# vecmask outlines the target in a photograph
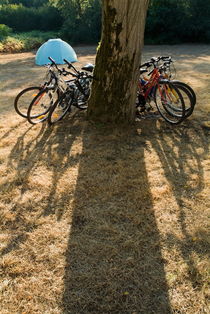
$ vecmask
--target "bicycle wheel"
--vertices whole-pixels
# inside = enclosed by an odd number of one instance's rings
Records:
[[[165,120],[171,124],[178,124],[182,122],[185,118],[185,106],[183,98],[177,87],[168,81],[160,81],[156,87],[154,95],[155,102],[158,110],[160,114]]]
[[[196,101],[197,101],[195,92],[192,87],[185,83],[181,81],[177,80],[171,80],[172,84],[180,85],[186,88],[190,93],[193,99],[193,101],[196,105]]]
[[[90,94],[91,88],[92,79],[91,79],[88,77],[84,77],[79,80],[79,81],[81,89],[79,88],[78,87],[76,95],[77,103],[76,105],[79,109],[83,110],[87,109],[87,102]]]
[[[194,102],[191,94],[188,89],[187,90],[184,86],[180,85],[179,85],[175,83],[175,85],[178,89],[182,96],[185,104],[185,118],[189,117],[192,113],[194,109]],[[179,110],[175,111],[179,114]]]
[[[57,94],[55,90],[52,90],[48,88],[44,88],[46,89],[41,90],[37,95],[32,101],[28,107],[27,116],[28,121],[32,124],[36,124],[45,121],[47,118],[48,113],[53,104],[56,100],[57,98]]]
[[[192,113],[193,113],[196,102],[196,97],[195,93],[191,87],[186,84],[179,81],[172,81],[173,84],[178,88],[181,93],[184,100],[185,106],[185,118],[189,117]]]
[[[31,102],[35,96],[39,93],[42,88],[42,87],[33,86],[24,89],[16,96],[14,102],[14,106],[16,113],[25,118],[27,118],[27,114],[28,108]]]
[[[68,111],[70,111],[73,98],[71,93],[67,92],[57,99],[57,100],[54,104],[50,109],[48,116],[48,124],[50,125],[54,124],[64,118]]]

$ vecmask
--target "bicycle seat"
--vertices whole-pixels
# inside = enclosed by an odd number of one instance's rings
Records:
[[[142,74],[148,72],[147,69],[140,69],[140,74]]]
[[[154,63],[159,61],[159,58],[155,57],[153,57],[152,56],[151,61]]]
[[[83,70],[90,72],[93,72],[94,66],[95,65],[88,63],[90,64],[86,64],[86,65],[82,67],[82,71]]]

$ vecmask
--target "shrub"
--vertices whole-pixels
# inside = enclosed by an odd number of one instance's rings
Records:
[[[29,51],[32,50],[37,49],[45,42],[49,39],[59,37],[59,34],[54,32],[47,32],[34,31],[30,32],[17,34],[13,34],[12,36],[9,36],[4,39],[0,42],[0,52],[10,52],[8,53],[15,52]]]
[[[19,40],[13,37],[8,36],[8,37],[1,42],[0,51],[1,52],[9,52],[9,53],[22,51],[24,47],[24,44]]]
[[[15,31],[19,32],[23,32],[35,30],[40,30],[44,31],[55,30],[59,29],[61,26],[63,21],[61,15],[56,7],[46,6],[36,8],[32,7],[31,8],[25,7],[19,3],[19,5],[15,4],[8,5],[0,6],[0,18],[1,22],[9,26]]]
[[[3,52],[3,45],[0,41],[0,53]]]
[[[0,24],[0,40],[1,40],[5,37],[9,35],[12,31],[12,29],[6,25],[4,24]]]

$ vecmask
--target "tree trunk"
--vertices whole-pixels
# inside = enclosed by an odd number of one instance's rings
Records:
[[[90,120],[115,123],[130,122],[134,120],[135,112],[135,105],[139,67],[141,60],[141,51],[143,46],[145,22],[149,0],[102,0],[103,15],[102,38],[101,43],[96,56],[96,65],[94,75],[96,79],[93,81],[92,90],[88,106],[88,116]]]

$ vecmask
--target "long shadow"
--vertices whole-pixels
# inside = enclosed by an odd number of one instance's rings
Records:
[[[59,124],[53,128],[47,127],[44,123],[35,136],[30,137],[30,133],[32,126],[29,126],[27,130],[18,137],[14,145],[8,158],[8,169],[16,169],[16,173],[10,181],[0,185],[0,190],[4,190],[8,186],[15,189],[20,185],[20,194],[11,209],[16,218],[7,226],[7,230],[10,230],[12,236],[10,241],[4,249],[0,252],[0,256],[4,255],[18,248],[20,244],[27,240],[29,232],[33,232],[38,226],[38,220],[40,216],[56,215],[57,220],[61,219],[65,202],[70,197],[64,188],[65,195],[57,191],[60,180],[68,167],[79,162],[79,156],[71,154],[71,149],[76,137],[80,136],[81,127],[66,119],[63,123]],[[49,189],[48,193],[39,193],[39,198],[33,200],[33,204],[29,202],[25,204],[23,200],[25,194],[30,188],[30,184],[29,180],[34,174],[39,173],[39,166],[44,166],[46,170],[51,173],[51,180],[49,183]],[[35,216],[29,224],[25,216],[26,214]],[[35,215],[36,207],[41,204],[41,212]],[[15,230],[15,236],[13,235]]]
[[[149,141],[151,142],[153,148],[156,152],[162,164],[162,168],[169,185],[170,185],[178,208],[178,220],[182,236],[182,240],[169,233],[166,238],[166,246],[170,247],[174,245],[178,247],[187,266],[188,277],[194,289],[202,289],[203,284],[202,280],[202,276],[196,266],[193,256],[194,252],[195,252],[202,257],[210,254],[209,245],[206,235],[202,238],[200,233],[200,240],[195,242],[193,236],[188,230],[186,219],[186,213],[193,212],[194,208],[191,207],[190,202],[192,199],[196,199],[197,194],[202,191],[205,186],[204,176],[203,161],[209,155],[209,132],[204,130],[197,121],[190,120],[187,121],[177,128],[169,127],[163,123],[155,137],[150,137]]]
[[[85,127],[83,134],[83,149],[80,162],[77,183],[74,198],[73,214],[66,257],[66,264],[64,281],[65,285],[63,300],[63,313],[154,313],[158,314],[171,313],[164,267],[164,261],[161,254],[161,248],[159,234],[154,213],[150,187],[145,166],[144,153],[147,148],[145,138],[137,135],[135,130],[120,131],[108,130],[102,127],[91,132],[90,127]]]

